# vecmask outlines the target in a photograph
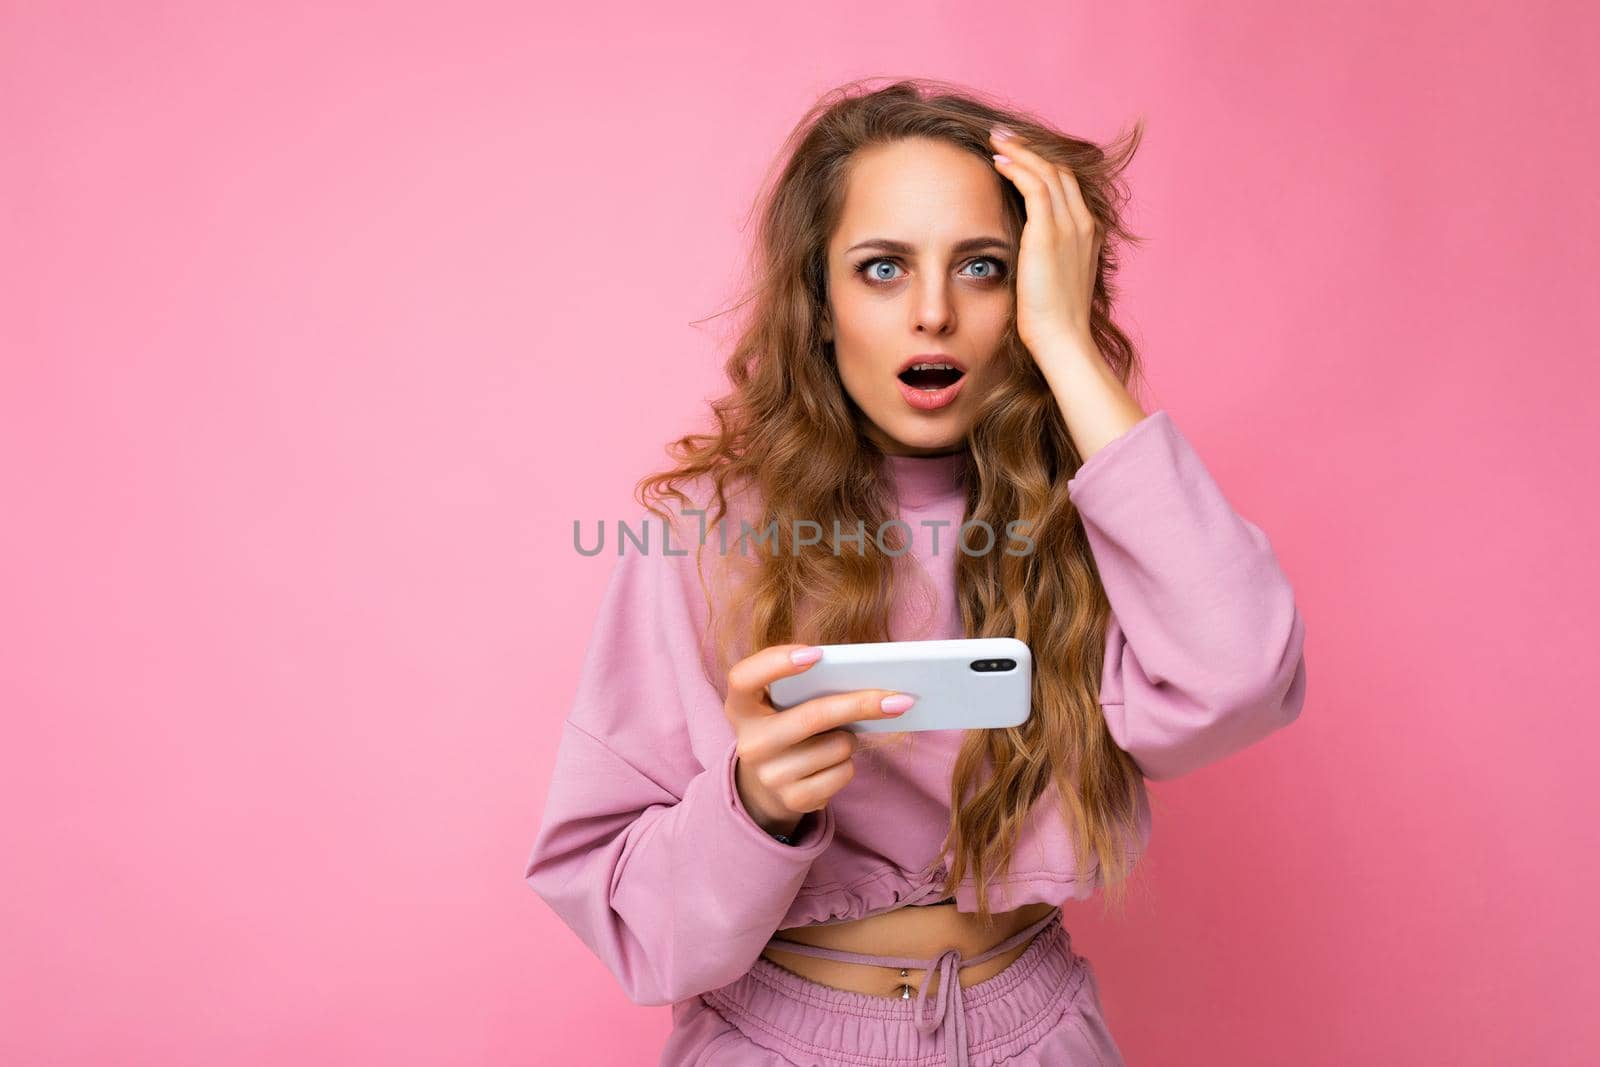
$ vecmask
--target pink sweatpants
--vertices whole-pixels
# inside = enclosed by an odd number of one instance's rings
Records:
[[[658,1067],[989,1067],[1002,1063],[1007,1067],[1122,1067],[1123,1061],[1102,1016],[1097,980],[1088,959],[1074,953],[1058,909],[1047,919],[1023,952],[1002,972],[953,995],[940,991],[922,1001],[875,996],[835,989],[810,981],[763,958],[734,983],[673,1005],[674,1025]],[[942,970],[936,987],[952,982],[953,970]]]

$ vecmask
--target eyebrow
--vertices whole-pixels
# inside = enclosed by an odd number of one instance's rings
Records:
[[[846,254],[865,248],[873,247],[897,254],[906,255],[914,254],[916,250],[914,246],[904,242],[883,238],[870,238],[845,249]],[[958,254],[989,248],[994,248],[1010,252],[1012,248],[1010,242],[991,236],[981,236],[963,240],[954,245],[952,251]]]

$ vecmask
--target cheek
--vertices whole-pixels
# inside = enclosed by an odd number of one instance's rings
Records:
[[[903,345],[896,343],[899,329],[893,311],[881,302],[845,299],[833,303],[834,354],[841,379],[859,400],[866,393],[883,388],[882,380],[885,372],[885,363]]]
[[[891,327],[894,320],[894,310],[887,301],[869,299],[852,292],[847,292],[832,302],[832,313],[836,332],[847,339],[871,339]]]
[[[982,321],[974,323],[976,336],[981,339],[980,349],[991,356],[997,353],[1005,337],[1011,322],[1011,309],[1008,305],[993,309],[986,309]]]
[[[1013,295],[1008,291],[1002,291],[991,295],[989,299],[984,300],[975,310],[989,328],[996,333],[1003,331],[1014,311],[1015,303]]]
[[[879,376],[864,352],[839,351],[836,349],[839,376],[846,389],[859,403],[874,391],[874,383]]]

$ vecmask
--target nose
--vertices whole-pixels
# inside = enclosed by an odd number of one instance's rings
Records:
[[[918,291],[914,310],[916,331],[920,334],[947,334],[955,328],[955,306],[944,280],[934,275],[929,275]]]

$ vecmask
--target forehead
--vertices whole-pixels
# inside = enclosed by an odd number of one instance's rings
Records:
[[[1004,179],[983,159],[948,142],[918,138],[862,149],[853,156],[841,216],[830,245],[839,249],[869,237],[898,238],[928,249],[979,234],[1006,234],[1007,225],[999,182]]]

